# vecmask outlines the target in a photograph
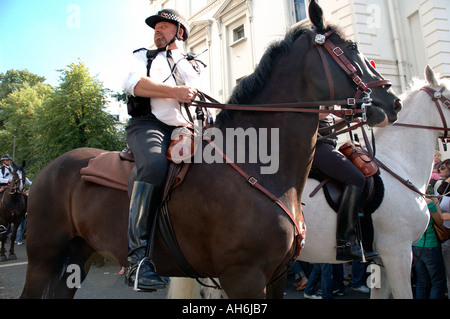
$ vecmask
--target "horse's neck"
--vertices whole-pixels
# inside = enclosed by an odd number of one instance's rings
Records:
[[[13,185],[11,185],[4,191],[3,196],[3,201],[13,203],[18,202],[20,199],[21,194],[14,192],[14,190],[10,187]]]
[[[434,130],[418,129],[396,126],[390,126],[376,129],[375,137],[376,145],[376,157],[395,172],[404,178],[409,180],[418,187],[422,187],[424,183],[427,183],[431,173],[431,169],[435,145],[439,132]],[[398,123],[429,125],[430,113],[411,109],[400,113]]]

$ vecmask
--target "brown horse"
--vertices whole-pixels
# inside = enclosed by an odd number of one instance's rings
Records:
[[[253,187],[227,163],[192,163],[183,184],[171,193],[168,207],[174,233],[185,258],[200,277],[218,277],[229,298],[250,298],[281,297],[285,283],[282,278],[288,263],[296,254],[295,228],[290,218],[272,199]],[[89,160],[104,151],[97,149],[76,149],[60,156],[45,167],[35,178],[30,192],[27,237],[28,269],[22,298],[73,298],[77,288],[68,287],[66,280],[72,273],[67,271],[68,264],[80,265],[82,280],[89,270],[88,261],[93,252],[97,252],[123,266],[127,266],[127,234],[129,199],[125,191],[116,190],[81,180],[79,171],[86,166]],[[354,96],[359,87],[329,54],[323,61],[313,40],[316,33],[327,34],[329,40],[344,51],[340,58],[346,57],[354,65],[358,65],[358,73],[364,84],[384,80],[357,49],[356,45],[324,25],[322,11],[316,2],[311,1],[310,14],[314,29],[296,27],[281,41],[268,49],[254,74],[248,77],[236,88],[229,102],[236,104],[279,104],[330,99],[330,80],[332,80],[336,99],[346,99]],[[223,133],[226,146],[226,128],[268,129],[267,141],[272,141],[275,130],[278,135],[275,151],[278,155],[278,170],[273,174],[260,175],[260,168],[267,164],[259,159],[257,163],[238,163],[239,167],[248,174],[256,177],[261,184],[283,203],[292,214],[296,222],[302,226],[301,196],[313,157],[318,123],[318,114],[293,112],[258,112],[237,110],[221,112],[216,127]],[[398,98],[387,86],[372,86],[373,103],[368,109],[368,120],[372,125],[381,122],[387,116],[391,122],[396,120],[400,105]],[[159,274],[163,276],[186,276],[174,258],[157,230],[154,242],[154,260]],[[326,77],[324,63],[330,76]],[[246,145],[247,157],[251,147]]]
[[[14,252],[14,245],[18,229],[26,212],[26,205],[23,193],[26,177],[25,162],[23,162],[22,166],[11,163],[13,177],[7,188],[3,192],[0,197],[0,240],[1,244],[0,251],[0,261],[6,261],[7,259],[5,254],[6,250],[5,245],[7,237],[7,229],[11,224],[11,234],[10,239],[11,241],[8,260],[15,260],[17,258]]]

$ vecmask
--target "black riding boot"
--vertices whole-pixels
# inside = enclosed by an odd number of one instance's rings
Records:
[[[135,181],[130,203],[128,242],[129,247],[128,258],[129,265],[125,275],[126,283],[131,286],[134,286],[135,290],[151,290],[165,288],[166,284],[155,271],[155,267],[153,263],[151,254],[153,245],[148,242],[153,240],[154,230],[156,218],[156,214],[161,201],[161,191],[153,185],[148,183]],[[149,248],[150,254],[146,253]]]
[[[341,202],[337,215],[337,248],[336,259],[344,261],[349,260],[354,260],[358,261],[362,260],[362,252],[360,247],[356,241],[356,227],[362,193],[363,189],[354,185],[349,185],[345,187]],[[377,252],[372,252],[364,251],[364,256],[366,260],[369,260],[378,257]]]

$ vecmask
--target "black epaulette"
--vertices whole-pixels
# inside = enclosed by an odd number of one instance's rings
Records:
[[[146,48],[141,48],[136,50],[135,51],[134,49],[133,54],[143,50],[149,50]]]

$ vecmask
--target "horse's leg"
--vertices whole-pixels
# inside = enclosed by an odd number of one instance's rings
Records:
[[[15,242],[17,235],[18,225],[16,225],[15,222],[12,228],[12,231],[10,239],[11,240],[9,254],[9,260],[16,260],[17,258],[14,252],[14,248]]]
[[[63,261],[60,265],[59,275],[53,277],[53,290],[51,294],[51,298],[64,299],[73,299],[77,291],[86,277],[90,268],[93,259],[90,259],[94,252],[90,246],[86,244],[84,240],[79,237],[72,240],[69,246],[64,253],[65,256]]]
[[[287,281],[287,273],[286,273],[269,285],[267,287],[267,298],[270,299],[283,299],[284,297],[284,291],[286,287]]]
[[[35,299],[52,298],[48,294],[53,291],[52,286],[54,281],[53,277],[57,276],[58,269],[62,269],[58,264],[62,262],[59,257],[62,253],[62,249],[57,247],[46,247],[48,246],[31,247],[27,244],[28,262],[25,285],[22,294],[20,298]]]
[[[78,288],[76,284],[84,281],[89,269],[87,262],[93,251],[81,238],[75,238],[66,248],[38,249],[31,250],[31,252],[39,252],[38,256],[31,253],[28,264],[25,287],[20,298],[35,299],[73,299]]]
[[[392,241],[390,245],[377,246],[376,248],[382,259],[389,283],[392,292],[392,296],[396,299],[412,299],[411,276],[412,250],[410,244],[402,243],[392,244]],[[384,291],[385,295],[383,297],[388,299],[389,285]],[[386,284],[386,282],[381,282],[381,285]]]
[[[231,299],[264,299],[266,296],[266,288],[267,282],[264,273],[259,269],[248,266],[244,266],[240,267],[233,267],[228,269],[218,277],[227,295]]]
[[[0,243],[0,262],[8,261],[7,260],[7,258],[5,254],[6,250],[5,248],[6,238],[7,238],[6,234],[0,236],[2,236]]]

